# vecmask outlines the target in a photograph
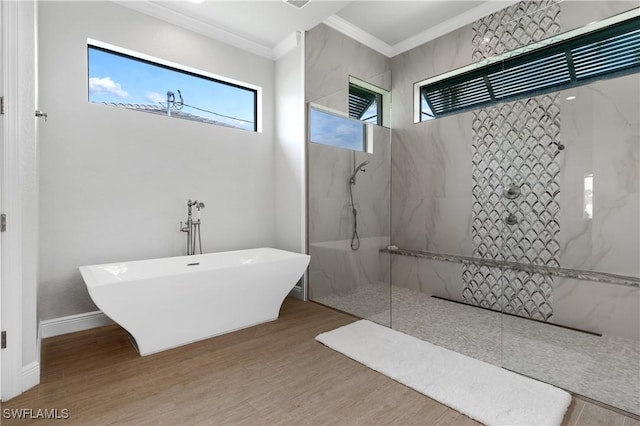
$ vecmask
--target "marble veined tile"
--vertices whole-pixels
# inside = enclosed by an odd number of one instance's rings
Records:
[[[638,220],[640,216],[640,195],[635,194],[619,197],[603,194],[599,196],[594,193],[594,215],[592,227],[592,270],[636,277],[640,277],[640,224]]]
[[[348,85],[348,76],[353,75],[368,82],[369,77],[376,78],[390,69],[389,59],[385,56],[331,28],[322,23],[307,32],[305,39],[306,46],[306,77],[305,81],[306,89],[306,101],[313,101],[345,89]]]
[[[627,1],[603,0],[597,1],[583,0],[581,1],[575,1],[563,2],[561,5],[562,12],[559,16],[562,31],[564,32],[585,26],[586,25],[632,9],[638,7],[638,3],[634,1]]]
[[[555,277],[553,281],[553,302],[555,309],[551,322],[594,332],[640,341],[640,321],[638,317],[640,310],[640,289],[636,287],[631,287],[560,277]]]
[[[393,242],[401,248],[467,256],[472,255],[472,244],[470,231],[471,225],[471,211],[472,197],[433,197],[400,199],[394,196],[394,203],[392,207],[392,228],[394,233]]]

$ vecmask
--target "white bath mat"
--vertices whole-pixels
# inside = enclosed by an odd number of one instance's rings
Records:
[[[337,351],[482,423],[490,425],[560,425],[571,400],[570,394],[560,389],[443,348],[366,320],[361,320],[331,331],[317,335],[316,340]]]

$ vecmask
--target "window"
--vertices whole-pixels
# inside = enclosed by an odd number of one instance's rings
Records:
[[[390,92],[375,85],[352,76],[349,76],[349,90],[348,99],[349,117],[354,119],[381,126],[389,127],[390,108],[391,98]]]
[[[259,120],[259,104],[261,92],[260,88],[161,60],[95,41],[88,41],[88,101],[95,103],[101,103],[171,117],[252,131],[260,131]]]
[[[422,121],[523,98],[530,97],[591,83],[596,80],[640,72],[640,8],[629,12],[607,19],[590,28],[572,31],[532,45],[511,53],[484,61],[478,66],[469,66],[440,77],[436,77],[416,84],[418,98],[419,116],[416,121]]]
[[[365,122],[345,117],[337,113],[327,111],[314,106],[309,107],[309,136],[311,142],[326,145],[363,152],[368,152],[368,135],[370,131]]]
[[[382,124],[382,113],[378,106],[381,105],[381,101],[382,95],[378,93],[362,88],[350,82],[349,87],[349,116],[354,119],[380,125]]]
[[[583,208],[583,217],[587,219],[593,219],[593,174],[589,174],[584,176],[584,185]]]

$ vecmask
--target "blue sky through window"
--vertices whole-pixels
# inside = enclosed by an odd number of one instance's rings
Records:
[[[375,101],[369,107],[362,115],[362,119],[360,120],[370,123],[374,124],[378,124],[378,103],[379,102]]]
[[[175,100],[179,102],[178,89],[181,93],[183,100],[182,112],[238,128],[249,130],[256,130],[255,120],[256,94],[254,90],[243,88],[140,60],[89,46],[88,53],[89,75],[89,102],[125,104],[152,105],[166,109],[167,103],[167,92],[174,92]]]
[[[310,108],[310,136],[311,142],[359,151],[366,151],[365,138],[365,126],[364,122],[332,114],[315,108]]]

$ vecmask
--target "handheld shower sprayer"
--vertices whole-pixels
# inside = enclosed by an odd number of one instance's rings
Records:
[[[355,185],[356,183],[356,176],[359,171],[366,172],[365,168],[363,167],[370,163],[368,162],[370,161],[366,160],[359,165],[357,167],[354,171],[352,175],[351,174],[350,183],[351,185]]]
[[[363,161],[355,168],[355,152],[354,154],[353,161],[354,171],[349,180],[349,192],[354,224],[353,225],[353,232],[351,242],[351,249],[355,251],[359,249],[360,245],[360,241],[357,228],[357,213],[356,205],[354,201],[353,190],[356,184],[356,177],[359,172],[367,172],[364,168],[370,162],[367,160]]]
[[[198,202],[197,200],[195,201],[194,202],[194,206],[195,206],[197,210],[196,217],[196,221],[198,225],[199,225],[201,217],[201,211],[205,206],[203,202]]]
[[[183,225],[181,221],[180,231],[187,233],[187,255],[194,255],[196,250],[196,236],[199,247],[200,254],[202,254],[202,249],[200,229],[201,218],[200,217],[200,211],[206,206],[203,202],[188,200],[187,204],[188,210],[187,222]],[[196,207],[197,211],[197,215],[195,220],[193,219],[192,212],[192,207]]]

